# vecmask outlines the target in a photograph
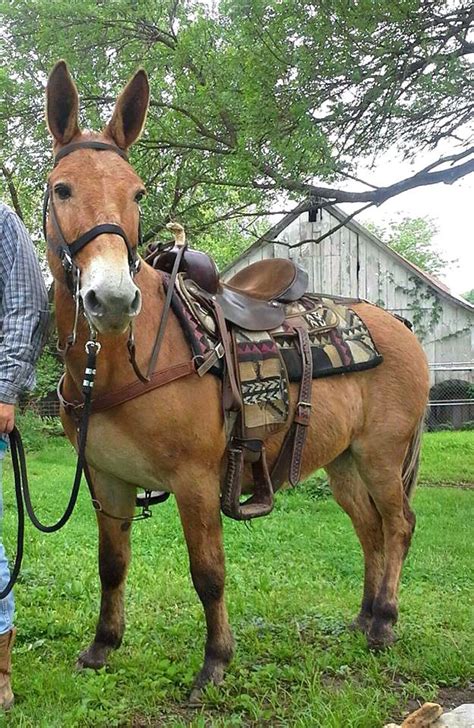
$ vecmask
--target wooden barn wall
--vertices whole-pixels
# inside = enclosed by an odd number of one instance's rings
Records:
[[[413,295],[415,273],[396,260],[370,237],[344,226],[318,244],[311,242],[295,247],[291,247],[303,240],[313,241],[337,225],[339,220],[324,209],[316,222],[308,222],[308,213],[302,214],[285,229],[278,238],[282,244],[266,244],[252,251],[227,272],[226,278],[257,260],[273,257],[289,257],[305,269],[309,278],[308,290],[352,297],[365,298],[411,320],[414,316]],[[472,312],[437,294],[440,321],[433,323],[433,299],[429,298],[418,305],[418,310],[422,309],[422,324],[427,330],[422,342],[429,362],[472,362],[474,341]],[[451,373],[438,372],[435,380],[457,377]],[[435,289],[428,286],[419,278],[422,293],[430,291],[436,294]],[[472,378],[472,372],[461,374],[460,378]]]

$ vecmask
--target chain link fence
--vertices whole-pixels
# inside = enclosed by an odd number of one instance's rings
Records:
[[[428,431],[464,429],[474,429],[474,362],[449,362],[445,363],[430,363],[431,380],[430,399],[426,419],[426,427]],[[53,392],[47,399],[29,403],[28,407],[43,417],[59,417],[59,401]]]
[[[443,362],[443,363],[429,363],[431,379],[431,385],[429,403],[426,419],[426,427],[427,431],[466,429],[474,429],[474,362]]]

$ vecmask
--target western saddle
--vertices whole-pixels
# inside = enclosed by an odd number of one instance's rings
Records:
[[[220,277],[214,261],[207,254],[183,246],[183,235],[179,245],[176,230],[181,227],[174,224],[176,243],[171,249],[150,245],[144,259],[155,268],[169,274],[176,273],[176,260],[179,255],[179,270],[188,294],[203,308],[210,313],[215,323],[219,338],[220,358],[223,363],[223,406],[229,438],[227,453],[227,470],[221,490],[221,508],[225,514],[237,520],[246,520],[268,514],[273,508],[274,502],[273,493],[287,480],[294,486],[300,478],[302,454],[311,412],[312,356],[307,329],[295,327],[302,364],[302,373],[298,401],[291,426],[286,435],[280,453],[270,473],[262,437],[273,430],[264,431],[261,437],[249,436],[243,415],[243,408],[233,332],[236,328],[251,332],[267,332],[279,328],[286,319],[285,305],[299,300],[306,292],[308,280],[306,272],[287,259],[269,259],[256,262],[241,270],[225,283]],[[245,502],[241,502],[243,477],[246,462],[251,465],[254,484],[253,493]],[[169,285],[175,285],[170,278]]]

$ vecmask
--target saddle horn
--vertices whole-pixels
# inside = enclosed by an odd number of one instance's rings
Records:
[[[165,226],[169,231],[173,233],[175,240],[175,246],[182,247],[186,245],[186,238],[185,231],[183,226],[176,222],[170,222]]]

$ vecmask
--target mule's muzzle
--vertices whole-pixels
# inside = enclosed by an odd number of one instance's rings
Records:
[[[86,291],[81,292],[84,309],[87,317],[98,330],[104,333],[120,333],[126,330],[132,320],[140,313],[142,302],[141,293],[137,286],[131,285],[125,290],[90,288]]]

